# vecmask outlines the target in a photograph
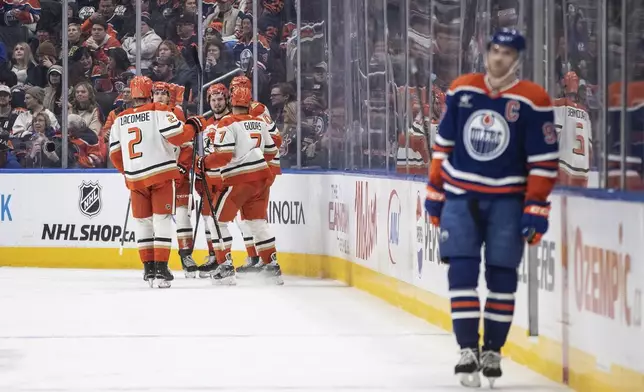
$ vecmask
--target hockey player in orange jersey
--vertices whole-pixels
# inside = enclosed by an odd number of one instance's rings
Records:
[[[590,165],[591,145],[591,124],[586,107],[578,102],[579,79],[576,73],[568,72],[564,77],[565,98],[556,99],[554,103],[555,123],[558,134],[560,151],[559,164],[559,184],[567,186],[587,187]]]
[[[175,182],[181,175],[177,166],[174,146],[179,146],[192,139],[193,134],[189,129],[185,129],[182,121],[165,105],[152,102],[153,83],[148,77],[137,76],[131,80],[130,86],[133,103],[132,107],[120,113],[116,118],[110,132],[110,158],[113,164],[125,177],[127,187],[131,192],[132,215],[136,223],[136,234],[140,257],[144,266],[144,279],[152,287],[155,281],[160,288],[170,287],[173,276],[168,267],[168,260],[170,255],[172,231],[172,216],[176,200],[175,191]]]
[[[175,219],[177,239],[179,248],[179,254],[183,270],[186,278],[196,278],[197,265],[192,257],[192,252],[194,247],[193,243],[192,226],[190,218],[190,212],[192,208],[190,204],[191,199],[190,176],[189,172],[192,167],[193,153],[192,140],[183,144],[180,148],[176,148],[177,156],[177,164],[182,177],[175,182],[176,192],[176,208]],[[184,87],[164,82],[155,82],[153,85],[153,102],[167,105],[172,111],[181,121],[185,122],[185,117],[182,109],[176,101],[176,96],[183,100]]]
[[[219,168],[222,182],[221,188],[216,184],[211,184],[218,188],[213,198],[215,217],[218,221],[217,260],[219,265],[212,275],[215,283],[235,284],[235,272],[230,253],[232,241],[224,243],[224,239],[231,238],[228,226],[240,212],[255,240],[255,244],[262,262],[261,273],[278,284],[283,284],[280,267],[277,261],[275,238],[271,235],[267,219],[267,211],[269,196],[269,190],[274,178],[268,163],[277,153],[277,149],[269,133],[269,126],[263,121],[249,114],[251,99],[250,89],[236,86],[231,94],[232,115],[228,115],[219,122],[214,139],[213,150],[209,155],[198,159],[197,166],[203,172]]]
[[[202,176],[206,176],[210,185],[210,193],[214,194],[218,185],[221,189],[222,180],[219,171],[219,167],[205,170],[205,173],[198,173],[195,182],[195,187],[202,200],[202,209],[201,213],[204,221],[205,231],[209,252],[208,260],[198,268],[200,278],[209,278],[212,272],[216,270],[218,266],[215,248],[213,244],[212,236],[216,235],[216,231],[215,222],[212,217],[211,208],[203,189],[204,185]],[[207,120],[198,117],[194,119],[199,121],[198,126],[203,146],[203,151],[205,157],[214,152],[215,138],[219,121],[225,116],[231,113],[229,106],[229,91],[223,84],[219,83],[209,87],[206,95],[214,116]],[[221,239],[225,243],[232,242],[232,238],[225,238]]]
[[[265,122],[269,125],[269,132],[278,150],[278,152],[269,163],[270,168],[275,176],[280,175],[281,171],[279,149],[282,143],[282,138],[265,105],[256,101],[251,101],[249,113]],[[242,234],[248,256],[245,265],[238,267],[236,271],[239,273],[252,272],[257,272],[261,270],[262,264],[255,247],[255,243],[248,227],[247,223],[238,216],[235,220]],[[245,76],[237,76],[231,81],[230,85],[231,93],[237,87],[242,87],[247,88],[252,91],[252,84],[250,79]]]

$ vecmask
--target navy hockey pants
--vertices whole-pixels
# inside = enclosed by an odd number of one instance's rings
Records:
[[[440,256],[448,262],[450,258],[473,258],[480,259],[482,245],[486,244],[484,253],[486,265],[510,268],[517,268],[521,263],[525,242],[521,234],[520,222],[523,212],[523,200],[519,198],[498,198],[481,200],[451,199],[446,200],[441,216],[440,225]]]

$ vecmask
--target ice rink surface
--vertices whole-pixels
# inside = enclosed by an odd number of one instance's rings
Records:
[[[452,336],[407,313],[363,292],[336,282],[287,277],[284,287],[264,286],[240,277],[237,287],[215,287],[206,279],[187,280],[177,271],[172,289],[150,289],[137,271],[0,268],[0,391],[121,391],[125,392],[152,391],[337,391],[448,391],[463,390],[453,375],[453,368],[458,358],[456,346]],[[495,389],[506,391],[562,391],[567,389],[505,359],[504,377],[497,381]]]

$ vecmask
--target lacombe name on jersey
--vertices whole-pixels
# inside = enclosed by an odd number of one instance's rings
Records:
[[[149,112],[137,113],[123,116],[119,118],[120,124],[122,126],[127,125],[144,122],[150,122],[151,120],[151,112],[147,111]]]

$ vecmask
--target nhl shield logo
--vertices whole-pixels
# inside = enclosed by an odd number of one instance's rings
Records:
[[[102,208],[101,187],[98,182],[87,182],[83,181],[79,187],[79,209],[82,214],[89,218],[91,218],[99,214]]]

